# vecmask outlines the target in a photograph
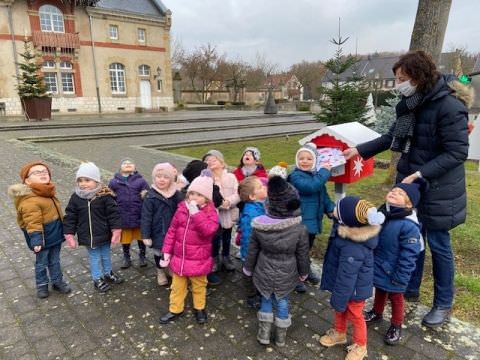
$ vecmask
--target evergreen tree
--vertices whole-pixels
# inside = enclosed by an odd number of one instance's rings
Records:
[[[384,105],[380,106],[380,110],[377,116],[377,120],[374,127],[375,131],[381,134],[385,134],[396,119],[396,113],[395,108],[400,100],[400,95],[395,91],[391,91],[394,96],[393,98],[387,98],[386,101],[388,105]]]
[[[18,82],[17,90],[20,98],[24,99],[40,97],[48,97],[48,90],[43,77],[40,72],[42,65],[38,57],[33,48],[32,42],[24,39],[24,52],[19,54],[23,59],[23,63],[17,63],[20,69],[20,74],[18,77],[19,84]]]

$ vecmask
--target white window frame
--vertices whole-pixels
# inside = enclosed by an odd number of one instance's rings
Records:
[[[61,77],[62,93],[65,94],[75,94],[75,90],[74,75],[72,72],[61,72]],[[66,87],[71,87],[71,90],[66,90]],[[68,80],[67,78],[68,75]]]
[[[52,5],[46,5],[40,6],[39,11],[39,18],[41,30],[43,32],[48,32],[65,33],[65,29],[64,18],[63,14],[60,9]]]
[[[118,40],[119,38],[119,30],[118,25],[114,25],[112,24],[110,25],[109,26],[109,38],[112,40]]]
[[[43,73],[44,79],[44,81],[48,89],[48,93],[54,94],[58,94],[58,77],[56,72],[45,72]],[[47,81],[51,76],[52,78],[52,75],[55,80],[54,87],[55,85],[55,90],[51,90],[51,82]]]
[[[151,72],[151,69],[149,65],[143,64],[138,67],[138,72],[139,76],[150,76]]]
[[[112,94],[126,94],[126,86],[125,67],[123,64],[117,63],[112,63],[109,67],[109,71],[110,85]]]
[[[59,68],[63,70],[72,70],[73,67],[71,62],[65,61],[61,61],[63,62],[60,62]]]
[[[142,43],[146,43],[146,29],[142,28],[138,28],[137,31],[137,36],[138,42]]]
[[[55,61],[51,60],[47,60],[43,62],[42,67],[42,68],[47,69],[55,69],[56,67]]]

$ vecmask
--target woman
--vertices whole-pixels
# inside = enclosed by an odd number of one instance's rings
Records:
[[[435,327],[442,325],[448,318],[452,307],[454,294],[454,260],[451,245],[449,230],[464,222],[466,217],[466,198],[464,165],[468,152],[468,134],[467,130],[468,114],[467,105],[471,104],[473,97],[470,89],[460,83],[454,76],[440,74],[430,56],[422,51],[414,51],[401,56],[392,68],[396,78],[396,89],[403,95],[396,107],[397,118],[388,133],[376,139],[345,150],[344,155],[348,159],[358,155],[366,159],[390,148],[393,151],[402,152],[397,167],[397,182],[412,183],[416,178],[423,177],[430,183],[429,188],[423,195],[418,209],[418,213],[423,226],[423,233],[431,250],[435,291],[432,308],[423,319],[424,326]],[[420,255],[405,295],[407,299],[418,300],[425,255],[424,250]]]

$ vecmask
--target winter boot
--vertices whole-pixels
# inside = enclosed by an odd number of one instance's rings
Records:
[[[368,325],[382,321],[383,317],[383,315],[381,314],[377,314],[373,309],[371,310],[363,313],[364,318],[367,325]]]
[[[230,257],[231,256],[224,256],[222,260],[222,265],[225,270],[225,271],[230,272],[235,270],[235,266]]]
[[[37,297],[41,299],[46,298],[50,295],[49,294],[48,285],[42,285],[37,287]]]
[[[61,280],[61,281],[52,285],[52,289],[59,292],[63,294],[67,294],[71,292],[72,290],[71,288],[65,281]]]
[[[123,263],[122,261],[121,269],[126,269],[130,267],[131,265],[130,249],[130,245],[128,244],[122,244],[123,254]]]
[[[144,243],[142,241],[138,241],[139,251],[139,266],[141,267],[145,267],[147,266],[146,257],[146,247]]]
[[[258,329],[257,338],[260,344],[266,345],[270,344],[271,331],[273,322],[274,321],[273,314],[274,313],[270,313],[258,312],[257,317],[259,321]]]
[[[218,272],[220,268],[221,265],[220,256],[216,255],[218,256],[214,257],[214,263],[213,267],[212,272]]]
[[[168,285],[168,280],[165,273],[165,270],[161,268],[157,268],[157,281],[158,285],[163,286]]]
[[[345,344],[347,342],[346,333],[340,333],[338,332],[334,329],[331,329],[327,330],[326,334],[322,336],[319,340],[319,341],[322,345],[326,347],[330,347],[341,344]]]
[[[212,272],[207,275],[208,286],[215,286],[220,285],[222,281],[221,280],[219,276],[216,273]]]
[[[401,326],[402,325],[398,326],[391,324],[391,325],[387,331],[384,338],[384,342],[388,345],[397,345],[401,340],[401,333],[402,329]]]
[[[345,356],[345,360],[361,360],[367,357],[367,347],[365,346],[361,346],[358,344],[354,343],[346,348],[348,353],[346,357]]]
[[[285,346],[286,340],[286,336],[288,327],[290,327],[291,323],[291,316],[289,315],[287,319],[283,319],[275,318],[275,344],[280,347],[281,347]]]

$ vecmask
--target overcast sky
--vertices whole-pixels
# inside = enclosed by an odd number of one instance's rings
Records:
[[[187,50],[209,43],[216,46],[223,53],[227,53],[229,58],[240,58],[250,62],[254,61],[256,52],[265,55],[267,59],[285,69],[294,63],[304,60],[325,60],[333,55],[335,48],[329,41],[338,31],[338,17],[342,18],[342,35],[351,37],[344,47],[345,51],[354,53],[356,42],[358,46],[358,53],[363,54],[379,51],[392,51],[407,50],[414,23],[418,0],[226,0],[163,0],[166,6],[172,10],[172,34]],[[444,43],[444,50],[448,50],[453,45],[466,47],[469,52],[480,52],[480,0],[453,0]]]

